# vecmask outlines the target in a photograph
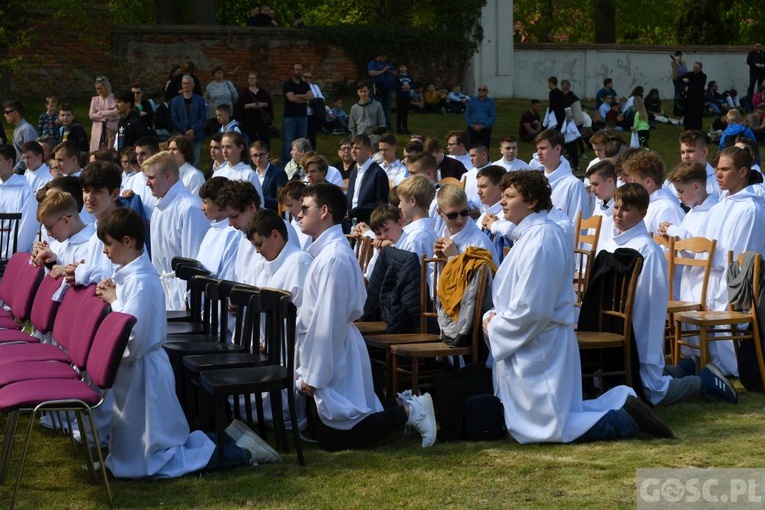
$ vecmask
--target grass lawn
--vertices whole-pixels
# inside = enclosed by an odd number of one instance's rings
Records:
[[[406,438],[398,433],[375,451],[326,453],[309,444],[305,450],[307,466],[301,469],[294,454],[284,456],[283,463],[158,481],[111,481],[117,508],[323,508],[573,508],[630,508],[635,506],[636,469],[650,467],[676,468],[763,467],[765,455],[765,430],[761,424],[765,402],[762,395],[742,393],[739,405],[689,402],[658,410],[678,437],[674,440],[645,439],[575,445],[519,445],[512,441],[438,443],[430,449],[420,449],[419,438]],[[74,459],[67,439],[36,426],[17,505],[18,509],[86,509],[107,507],[103,488],[90,484],[83,458]],[[0,489],[0,506],[10,501],[10,479]]]
[[[636,469],[648,467],[765,467],[765,429],[763,425],[764,395],[747,393],[742,390],[738,406],[692,401],[657,410],[677,435],[675,440],[646,439],[575,445],[541,445],[521,446],[510,440],[482,443],[438,443],[431,449],[420,449],[419,438],[406,438],[398,433],[375,451],[326,453],[309,444],[305,450],[307,466],[301,469],[293,453],[280,464],[187,476],[179,479],[150,481],[112,480],[116,507],[123,508],[334,508],[599,508],[630,508],[635,506]],[[108,507],[102,487],[90,484],[82,456],[74,459],[67,439],[36,426],[17,504],[18,509],[87,509]],[[493,130],[492,160],[499,157],[497,140],[506,134],[517,135],[518,119],[529,103],[525,100],[499,100],[499,118]],[[411,115],[409,130],[443,138],[448,130],[465,128],[461,116]],[[670,170],[679,160],[677,137],[683,128],[660,125],[652,133],[650,145],[663,156]],[[19,435],[9,478],[0,488],[0,508],[10,502],[12,483],[18,463],[21,439]],[[334,162],[337,136],[319,135],[319,149]],[[88,129],[87,104],[76,104],[76,115]],[[520,143],[519,157],[528,160],[532,151],[531,144]],[[28,104],[29,120],[35,121],[43,105]],[[272,154],[279,155],[280,141],[275,139]],[[202,167],[210,163],[205,150]],[[276,106],[278,124],[282,107]],[[408,137],[397,136],[402,146]],[[347,110],[352,102],[349,98],[345,103]]]

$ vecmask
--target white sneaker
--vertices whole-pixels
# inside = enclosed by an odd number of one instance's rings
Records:
[[[245,423],[235,418],[231,423],[225,430],[226,434],[235,442],[239,440],[245,433],[253,431]]]
[[[422,448],[430,447],[434,445],[436,438],[436,420],[431,394],[427,393],[421,396],[415,396],[408,402],[409,408],[409,417],[406,425],[411,425],[422,436]]]
[[[254,432],[249,429],[243,432],[240,438],[236,441],[236,445],[250,453],[250,465],[279,462],[281,461],[279,454],[267,443]]]

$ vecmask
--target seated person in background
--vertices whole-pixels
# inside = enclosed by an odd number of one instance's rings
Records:
[[[327,129],[331,131],[331,134],[344,134],[349,132],[348,125],[348,114],[343,109],[343,102],[341,98],[334,99],[333,107],[329,112],[327,116],[328,120],[328,124]]]
[[[711,81],[707,83],[707,88],[705,91],[705,107],[708,112],[714,116],[718,116],[721,114],[727,113],[728,107],[723,96],[718,91],[718,85],[716,81]]]
[[[532,98],[529,110],[522,113],[519,124],[519,136],[522,141],[528,142],[533,141],[537,134],[538,134],[542,131],[541,118],[540,120],[539,110],[541,107],[541,101]]]
[[[449,113],[459,114],[464,113],[468,100],[469,102],[470,97],[461,92],[461,85],[454,85],[451,90],[447,95],[446,100],[446,106]]]
[[[743,125],[740,112],[736,109],[732,109],[727,112],[726,119],[728,125],[722,134],[720,139],[719,146],[720,151],[727,147],[734,145],[736,136],[742,135],[751,138],[752,140],[756,140],[754,133],[747,127]]]
[[[109,452],[105,463],[116,478],[175,477],[198,470],[216,468],[218,457],[214,442],[200,431],[191,432],[174,390],[173,374],[167,355],[161,346],[166,340],[166,318],[163,292],[159,277],[144,250],[145,238],[142,221],[133,211],[121,208],[107,215],[99,225],[98,234],[106,254],[116,269],[112,277],[100,281],[96,294],[115,311],[135,316],[137,321],[132,331],[113,385],[114,402],[112,412]],[[280,460],[278,454],[240,422],[228,427],[224,460],[225,466],[252,465]]]
[[[375,395],[369,358],[364,341],[353,321],[361,317],[367,296],[359,264],[341,228],[348,205],[346,196],[339,187],[327,183],[306,188],[299,217],[303,232],[315,239],[308,252],[314,256],[303,289],[303,301],[299,311],[297,329],[299,333],[296,346],[295,389],[307,396],[309,418],[312,417],[320,447],[329,450],[367,448],[409,424],[421,434],[423,447],[433,446],[436,436],[436,422],[431,395],[412,396],[410,392],[400,394],[400,399],[384,407]]]
[[[668,222],[677,225],[682,223],[685,213],[680,206],[678,198],[668,189],[662,186],[665,166],[663,161],[657,153],[643,150],[622,164],[623,181],[637,183],[646,189],[650,197],[650,204],[644,219],[645,225],[649,233],[654,235],[659,233],[661,223]]]
[[[667,438],[673,437],[672,432],[649,407],[638,400],[630,387],[622,386],[613,388],[595,400],[582,401],[581,363],[574,328],[574,305],[570,282],[574,273],[573,251],[570,242],[558,226],[546,217],[552,206],[550,188],[544,176],[538,171],[519,171],[507,174],[502,183],[502,205],[507,219],[517,225],[517,241],[498,271],[493,283],[492,293],[494,308],[484,315],[483,328],[487,336],[493,359],[495,393],[503,402],[505,419],[509,434],[521,444],[549,442],[583,442],[633,437],[641,432]]]
[[[494,246],[487,235],[478,228],[473,220],[469,218],[468,198],[463,189],[457,185],[444,185],[439,190],[437,196],[438,206],[437,211],[444,224],[443,228],[436,233],[437,237],[434,247],[435,257],[446,258],[457,256],[465,252],[468,247],[473,246],[489,251],[495,264],[500,260]]]
[[[643,221],[648,209],[650,200],[648,190],[636,183],[627,183],[616,190],[614,202],[614,237],[604,244],[603,250],[613,252],[619,248],[632,248],[643,256],[643,266],[637,282],[632,320],[640,367],[640,375],[646,398],[654,405],[668,405],[695,395],[699,395],[730,403],[737,403],[737,391],[722,374],[719,368],[711,363],[697,373],[696,362],[688,357],[675,366],[664,366],[664,331],[669,297],[666,259],[662,251],[649,234]]]
[[[436,90],[436,86],[433,84],[429,84],[426,91],[424,92],[425,110],[428,112],[446,114],[446,95],[445,91]]]
[[[606,119],[608,115],[611,110],[612,103],[617,102],[610,96],[605,96],[603,101],[598,109],[600,116],[604,119]]]
[[[755,109],[755,111],[748,115],[743,121],[743,125],[751,130],[755,137],[755,139],[758,143],[762,143],[765,138],[765,103],[760,103]]]
[[[741,104],[737,92],[737,90],[732,88],[724,93],[725,100],[727,105],[729,109],[741,109]]]
[[[424,87],[420,84],[416,84],[415,88],[410,92],[411,98],[411,111],[421,113],[425,112]]]

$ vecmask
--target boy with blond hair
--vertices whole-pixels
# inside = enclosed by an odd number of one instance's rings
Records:
[[[398,207],[401,212],[404,221],[409,223],[402,229],[407,237],[400,243],[399,248],[432,258],[436,237],[434,229],[435,219],[429,216],[428,212],[436,192],[433,182],[424,175],[412,175],[395,188],[400,201]]]

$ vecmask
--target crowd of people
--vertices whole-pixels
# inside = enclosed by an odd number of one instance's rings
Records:
[[[650,234],[716,239],[717,247],[705,305],[710,311],[727,309],[724,253],[765,252],[760,233],[765,217],[758,146],[745,130],[727,129],[713,167],[708,161],[707,135],[697,129],[683,130],[678,143],[682,161],[666,176],[662,156],[647,149],[651,122],[663,115],[657,93],[637,87],[627,101],[635,113],[627,128],[639,138],[633,147],[619,135],[618,97],[609,78],[596,96],[596,110],[589,116],[567,81],[549,77],[549,107],[543,121],[537,99],[521,117],[518,136],[536,147],[529,162],[519,159],[516,136],[499,138],[500,159],[489,159],[496,108],[484,84],[469,98],[457,87],[434,103],[423,94],[423,109],[464,115],[464,129],[447,132],[442,139],[414,134],[400,152],[390,121],[391,100],[396,94],[399,133],[408,133],[407,109],[417,102],[410,92],[419,88],[401,65],[396,72],[383,53],[369,63],[368,78],[357,82],[358,101],[345,118],[341,102],[330,109],[311,77],[297,62],[285,84],[281,165],[269,152],[274,105],[253,71],[239,92],[218,67],[203,92],[190,62],[170,75],[162,104],[143,99],[140,83],[114,94],[107,77],[98,76],[89,115],[94,124],[89,137],[69,106],[49,96],[37,130],[26,119],[21,101],[4,102],[5,120],[14,127],[13,144],[0,144],[0,210],[22,214],[17,247],[68,285],[96,284],[103,301],[138,318],[115,388],[112,412],[103,417],[110,454],[105,462],[117,477],[172,476],[216,466],[215,440],[189,429],[172,388],[170,363],[162,348],[166,335],[163,311],[185,309],[185,287],[170,267],[174,256],[197,259],[217,278],[290,291],[298,310],[295,388],[317,418],[311,426],[320,446],[331,450],[371,447],[407,425],[421,433],[423,448],[435,444],[437,424],[431,396],[406,393],[383,403],[376,394],[366,345],[354,322],[361,316],[367,296],[364,276],[344,233],[374,237],[377,251],[389,246],[421,256],[455,259],[471,249],[481,249],[496,271],[483,327],[508,432],[519,443],[588,441],[632,437],[641,432],[664,438],[673,434],[648,404],[662,407],[697,395],[735,404],[738,394],[728,378],[740,374],[732,343],[715,342],[708,366],[700,367],[690,352],[677,367],[664,365],[664,330],[669,294],[665,258]],[[635,387],[614,386],[594,400],[584,400],[575,328],[577,317],[573,290],[575,221],[602,215],[599,252],[632,247],[644,259],[632,312],[640,375]],[[240,421],[227,428],[226,465],[272,462],[279,456]],[[322,128],[344,135],[331,165],[327,151],[317,152],[315,135]],[[699,274],[690,270],[674,288],[680,300],[699,301]],[[162,395],[152,399],[133,383],[136,377],[162,379]],[[198,170],[202,142],[210,135],[211,169]],[[583,150],[593,151],[584,182],[575,175]],[[605,123],[595,113],[606,105]]]

